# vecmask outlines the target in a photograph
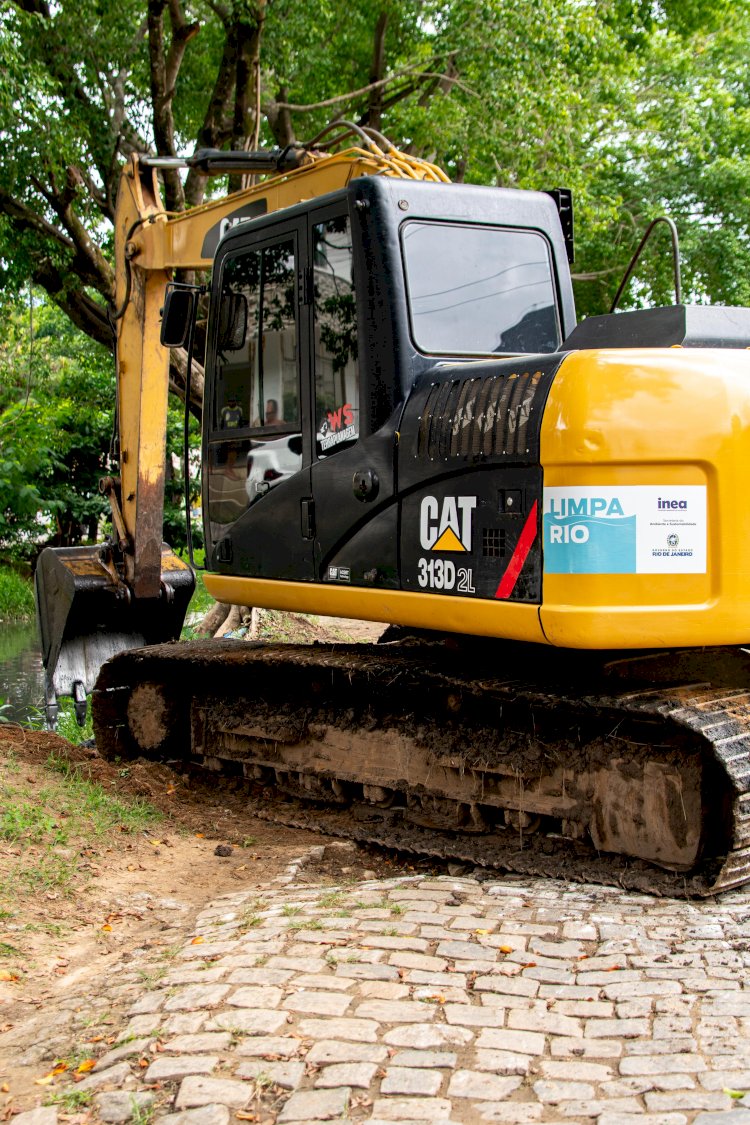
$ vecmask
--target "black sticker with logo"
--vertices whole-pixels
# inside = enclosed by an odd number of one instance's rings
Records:
[[[215,255],[219,241],[229,229],[238,224],[265,215],[267,211],[267,202],[264,198],[249,202],[223,218],[212,226],[205,234],[201,252],[203,258],[212,259]]]

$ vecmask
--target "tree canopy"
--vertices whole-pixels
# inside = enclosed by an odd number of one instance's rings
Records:
[[[6,300],[3,331],[0,340],[0,553],[20,559],[34,557],[42,539],[46,545],[67,546],[88,538],[95,541],[99,522],[108,515],[108,504],[99,491],[99,480],[109,472],[114,413],[112,360],[107,350],[78,331],[52,302],[41,299],[40,293],[25,293],[12,304]],[[182,412],[177,405],[169,410],[167,487],[165,501],[165,534],[176,547],[186,543],[179,456],[182,448]],[[194,534],[200,541],[197,525]]]
[[[0,174],[0,260],[5,287],[15,292],[31,278],[93,339],[112,346],[105,305],[112,300],[111,227],[120,164],[133,149],[172,156],[201,146],[242,148],[306,138],[342,115],[385,131],[396,144],[439,162],[454,179],[535,188],[571,186],[577,201],[579,301],[583,312],[602,311],[648,219],[667,209],[678,221],[685,245],[688,291],[698,298],[748,304],[750,85],[746,61],[750,36],[749,4],[716,0],[450,0],[361,0],[356,6],[334,0],[126,0],[112,6],[97,0],[7,0],[0,12],[0,127],[6,155]],[[207,179],[194,170],[183,185],[176,173],[165,173],[165,205],[174,211],[203,200]],[[669,298],[668,255],[657,255],[659,263],[644,267],[643,297]]]

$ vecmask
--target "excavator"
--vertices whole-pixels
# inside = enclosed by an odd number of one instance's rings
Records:
[[[750,517],[740,486],[750,463],[750,309],[685,305],[677,281],[675,305],[591,317],[576,325],[570,269],[574,242],[570,194],[452,184],[435,165],[398,151],[382,135],[357,128],[354,147],[318,143],[262,152],[200,151],[185,161],[134,155],[122,172],[116,215],[116,331],[118,471],[100,483],[111,505],[111,535],[102,545],[43,551],[35,577],[50,718],[61,696],[73,696],[80,717],[91,697],[96,745],[104,756],[175,761],[246,781],[259,812],[279,820],[399,850],[522,873],[612,883],[660,894],[712,895],[750,879]],[[381,644],[300,644],[178,640],[194,585],[193,567],[161,542],[170,348],[191,356],[207,293],[201,465],[207,589],[220,602],[388,623]],[[249,186],[178,215],[163,210],[158,172],[181,164],[210,175],[244,176]],[[210,287],[191,283],[211,270]]]

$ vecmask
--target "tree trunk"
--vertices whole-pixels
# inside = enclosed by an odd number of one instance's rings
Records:
[[[217,602],[211,608],[204,616],[196,628],[196,634],[199,636],[214,636],[222,625],[229,613],[231,607],[228,604]]]

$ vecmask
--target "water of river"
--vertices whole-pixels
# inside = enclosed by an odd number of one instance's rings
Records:
[[[9,705],[3,716],[22,723],[31,717],[37,720],[43,716],[44,695],[43,674],[35,624],[10,624],[0,623],[0,699]]]

